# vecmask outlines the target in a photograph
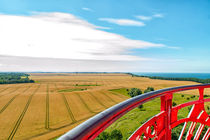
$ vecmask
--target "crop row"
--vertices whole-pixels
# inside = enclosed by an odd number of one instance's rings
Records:
[[[28,108],[34,95],[37,91],[39,89],[40,85],[36,88],[36,89],[30,96],[23,110],[16,123],[13,129],[8,138],[8,140],[12,140],[18,129],[21,123]]]
[[[21,86],[17,87],[12,91],[11,91],[8,93],[1,95],[0,96],[0,97],[11,94],[16,91],[20,88],[20,87]]]
[[[0,114],[11,104],[16,97],[20,95],[20,94],[21,93],[17,94],[10,99],[4,106],[0,111]],[[21,94],[22,94],[30,88],[30,86],[24,90]]]
[[[7,87],[3,89],[0,91],[0,93],[1,93],[10,88],[11,87]]]

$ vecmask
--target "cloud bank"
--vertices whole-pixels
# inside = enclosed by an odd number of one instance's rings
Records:
[[[103,27],[91,24],[85,20],[68,13],[52,12],[54,13],[40,13],[34,12],[33,15],[27,16],[0,14],[0,71],[35,71],[72,72],[95,71],[102,72],[106,71],[109,72],[117,71],[122,72],[147,70],[149,64],[153,65],[157,63],[156,59],[140,57],[140,55],[134,55],[132,51],[134,49],[157,48],[170,48],[163,44],[159,44],[151,42],[130,39],[117,34],[100,30],[103,29],[110,29],[107,27]],[[133,25],[142,26],[141,23],[128,20],[118,20],[119,24],[132,26]],[[178,47],[170,47],[174,49]]]
[[[48,58],[55,58],[87,60],[104,60],[123,61],[144,60],[147,58],[142,58],[138,56],[134,56],[129,50],[136,49],[155,47],[164,47],[164,44],[157,44],[149,42],[138,40],[134,40],[126,38],[120,35],[99,30],[103,27],[94,25],[90,23],[71,14],[55,12],[53,13],[35,13],[34,15],[28,16],[0,15],[0,39],[1,37],[0,46],[0,55],[19,56],[31,57]],[[136,25],[140,24],[142,23],[136,23]],[[130,24],[134,24],[131,21]]]

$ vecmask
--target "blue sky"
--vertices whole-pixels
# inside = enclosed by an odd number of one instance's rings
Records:
[[[134,43],[133,47],[129,47],[129,42],[124,50],[118,50],[114,55],[103,54],[104,57],[96,56],[84,57],[85,63],[92,63],[96,61],[95,68],[99,67],[102,69],[91,69],[83,67],[83,71],[103,71],[102,67],[98,63],[98,61],[104,61],[111,68],[106,71],[126,71],[161,72],[210,72],[210,67],[209,63],[210,57],[209,53],[210,51],[210,39],[209,41],[210,33],[210,1],[206,0],[197,1],[195,0],[173,0],[175,1],[163,0],[160,1],[152,0],[85,0],[15,0],[0,0],[0,13],[4,16],[8,16],[9,19],[14,18],[10,16],[25,17],[29,17],[33,15],[37,15],[42,18],[43,15],[39,13],[53,13],[55,12],[72,15],[79,19],[97,27],[93,28],[104,32],[105,34],[110,33],[115,37],[119,35],[131,41],[136,40],[144,41],[153,44],[146,47],[141,47]],[[43,71],[80,71],[80,66],[76,69],[55,68],[51,65],[47,67],[51,69],[40,69],[40,64],[36,67],[28,66],[24,69],[19,69],[21,66],[21,61],[17,64],[11,60],[11,66],[8,65],[1,57],[0,60],[0,66],[5,71],[9,71],[14,68],[13,66],[21,71],[29,70],[28,71],[38,70]],[[20,53],[15,54],[8,51],[0,52],[0,55],[5,56],[18,57],[26,57],[32,61],[39,62],[41,57],[46,61],[51,58],[56,58],[57,64],[61,63],[62,59],[69,59],[69,63],[78,59],[77,57],[72,58],[49,55],[45,58],[41,55],[30,56]],[[122,47],[119,43],[116,46],[109,48],[114,50],[118,47]],[[118,65],[129,65],[130,68],[118,66]],[[83,57],[80,53],[80,58],[84,59]],[[63,24],[58,24],[59,28]],[[93,49],[100,50],[97,47]],[[93,52],[98,54],[101,52]],[[128,56],[129,62],[126,59]]]

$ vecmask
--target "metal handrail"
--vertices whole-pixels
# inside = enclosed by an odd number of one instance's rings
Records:
[[[170,96],[171,96],[176,92],[188,90],[199,89],[199,91],[203,91],[204,88],[210,88],[210,84],[200,84],[198,85],[192,85],[175,87],[163,89],[158,90],[150,92],[131,98],[116,105],[98,114],[79,125],[65,134],[58,139],[61,140],[65,140],[86,139],[93,139],[97,137],[100,133],[115,121],[129,111],[140,105],[153,99],[159,97],[168,97],[166,98],[161,98],[161,110],[163,111],[167,111],[167,109],[170,109],[171,105],[172,104],[168,104],[168,108],[167,106],[164,107],[167,103],[168,102],[162,103],[163,99],[165,101],[171,100]],[[203,99],[203,92],[200,92],[200,99]]]

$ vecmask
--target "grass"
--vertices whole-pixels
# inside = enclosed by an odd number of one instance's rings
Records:
[[[56,140],[62,135],[58,135],[60,136],[57,136],[49,140]]]
[[[159,98],[157,98],[144,104],[142,109],[136,108],[132,110],[115,122],[104,131],[106,131],[110,133],[113,129],[117,129],[121,131],[123,135],[123,139],[125,140],[128,139],[131,134],[140,126],[146,121],[153,116],[159,113],[160,111],[160,105],[161,103]],[[197,99],[197,97],[195,97],[192,95],[187,94],[175,93],[173,98],[173,102],[174,102],[178,105],[187,102],[192,101]],[[186,107],[178,111],[178,119],[185,118],[188,114],[191,107]],[[119,88],[121,89],[117,89],[109,90],[123,95],[127,95],[128,90],[127,92],[126,88]],[[182,96],[183,94],[184,96],[184,97]],[[188,99],[189,97],[189,101]]]
[[[75,84],[75,86],[100,86],[102,85],[94,84],[87,84],[81,85]]]
[[[23,79],[27,78],[27,76],[21,76],[21,79]]]
[[[79,91],[88,90],[86,89],[61,89],[63,90],[58,90],[58,92],[68,92]]]
[[[118,89],[114,89],[108,90],[114,93],[119,93],[125,96],[131,97],[128,95],[128,90],[130,89],[124,88],[120,88]]]

